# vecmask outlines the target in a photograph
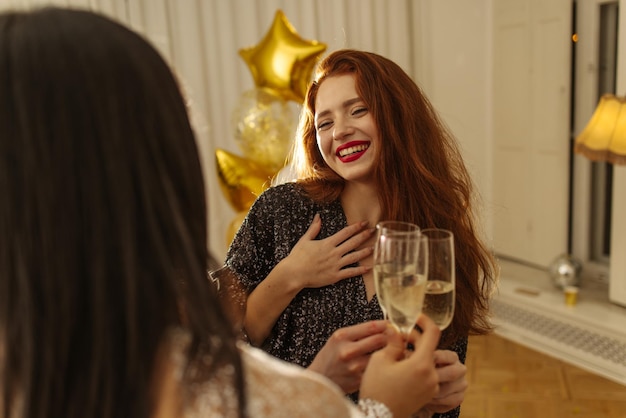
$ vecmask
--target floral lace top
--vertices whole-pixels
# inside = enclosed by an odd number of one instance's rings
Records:
[[[284,362],[245,344],[239,345],[243,365],[247,407],[247,416],[258,418],[290,418],[294,417],[327,418],[345,417],[350,418],[391,418],[392,414],[384,404],[369,399],[356,406],[343,396],[339,388],[322,376],[297,366]],[[184,418],[227,417],[236,417],[238,412],[235,392],[230,385],[231,379],[227,369],[213,379],[195,390],[196,395],[192,404],[185,408]],[[184,363],[179,350],[178,357],[177,377],[181,376],[180,370]]]

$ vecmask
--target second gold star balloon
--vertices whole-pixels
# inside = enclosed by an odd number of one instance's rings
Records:
[[[262,191],[266,189],[270,183],[273,173],[268,172],[262,167],[252,161],[246,159],[233,154],[225,150],[219,149],[216,152],[216,162],[217,166],[219,183],[223,193],[226,197],[233,208],[238,212],[247,211],[254,201]]]
[[[257,46],[240,49],[239,53],[249,67],[257,87],[270,89],[286,100],[293,100],[301,103],[304,99],[313,69],[319,56],[326,50],[326,44],[313,40],[305,40],[299,35],[281,10],[277,10],[272,26]]]

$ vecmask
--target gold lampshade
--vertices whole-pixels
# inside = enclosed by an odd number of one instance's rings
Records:
[[[626,164],[626,98],[619,97],[609,94],[602,96],[596,109],[590,121],[581,133],[576,139],[574,151],[585,156],[594,161],[604,161],[622,165]]]

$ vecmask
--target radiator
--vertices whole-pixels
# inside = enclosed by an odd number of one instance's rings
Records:
[[[517,280],[508,280],[504,277],[501,281],[499,293],[492,299],[492,312],[497,334],[508,339],[619,383],[626,385],[626,309],[610,303],[605,289],[595,287],[591,284],[581,288],[578,305],[571,307],[566,306],[560,291],[549,284],[542,286],[529,286]]]

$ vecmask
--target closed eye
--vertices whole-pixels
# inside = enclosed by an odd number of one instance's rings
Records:
[[[365,107],[358,107],[353,110],[351,114],[354,116],[358,116],[364,114],[368,112],[368,109]]]
[[[327,129],[331,126],[332,122],[327,120],[328,121],[323,121],[317,125],[317,130],[320,131]]]

